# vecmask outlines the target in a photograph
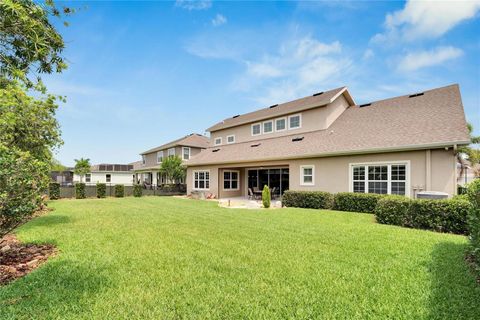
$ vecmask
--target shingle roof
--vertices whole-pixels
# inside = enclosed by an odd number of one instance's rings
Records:
[[[208,137],[195,133],[191,134],[165,144],[140,153],[142,155],[162,150],[177,146],[185,146],[201,148],[208,148],[210,140]]]
[[[425,91],[423,95],[415,97],[404,96],[373,102],[367,107],[352,106],[346,109],[334,122],[328,129],[293,135],[214,147],[221,150],[212,153],[213,148],[206,149],[189,161],[188,166],[270,160],[315,157],[333,155],[388,151],[421,149],[436,146],[440,147],[455,144],[468,144],[469,137],[458,85],[452,85],[441,88]],[[298,136],[303,137],[302,141],[292,142],[292,138]],[[258,147],[250,146],[260,143]]]
[[[326,105],[330,103],[343,93],[344,93],[351,104],[355,104],[352,98],[349,94],[346,87],[342,87],[321,93],[284,103],[252,112],[228,118],[218,123],[207,129],[210,132],[235,126],[259,121],[292,113],[298,112],[312,108]]]

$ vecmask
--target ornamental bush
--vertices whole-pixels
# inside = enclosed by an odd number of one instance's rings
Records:
[[[97,198],[106,198],[106,184],[104,183],[97,183],[96,186],[96,190]]]
[[[425,229],[434,231],[461,234],[467,233],[467,217],[472,205],[467,201],[463,199],[430,200],[422,199],[413,200],[399,196],[389,196],[379,200],[375,212],[376,218],[379,223],[389,224],[402,226],[419,229]]]
[[[269,187],[266,185],[265,185],[262,192],[262,201],[264,208],[269,208],[271,203],[270,204],[271,200],[270,190]]]
[[[86,198],[85,183],[76,183],[75,186],[75,195],[76,199],[84,199]]]
[[[288,207],[308,208],[317,209],[332,209],[334,202],[334,195],[328,192],[316,191],[296,191],[288,190],[283,194],[282,199],[282,205]]]
[[[55,200],[60,198],[60,184],[57,182],[53,182],[49,183],[49,197],[51,200]]]
[[[124,185],[122,184],[116,184],[115,187],[115,197],[124,197]]]
[[[476,179],[468,185],[467,194],[470,202],[472,206],[468,215],[468,222],[469,238],[471,246],[471,255],[476,266],[476,271],[478,276],[480,277],[480,179]]]
[[[138,184],[135,184],[133,188],[133,196],[136,197],[141,197],[142,195],[143,190],[142,185]]]
[[[344,193],[336,193],[334,201],[334,210],[353,212],[370,213],[374,213],[377,203],[381,198],[385,197],[385,195],[362,193],[342,192]]]

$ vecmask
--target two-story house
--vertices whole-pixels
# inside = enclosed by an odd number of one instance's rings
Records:
[[[278,195],[289,189],[336,192],[353,192],[406,195],[412,197],[419,191],[440,191],[452,195],[456,193],[456,151],[458,147],[470,143],[458,84],[360,105],[356,105],[346,87],[318,93],[311,96],[241,115],[236,115],[210,127],[212,146],[204,150],[187,164],[187,193],[197,190],[212,194],[219,198],[244,196],[262,189],[266,184]]]
[[[151,149],[141,153],[142,159],[140,163],[136,164],[134,169],[136,182],[142,184],[155,186],[170,183],[174,183],[174,181],[167,181],[165,177],[159,172],[163,159],[169,156],[179,156],[185,164],[194,156],[200,153],[201,150],[206,149],[209,145],[209,138],[199,134],[192,133],[192,134]],[[178,181],[179,183],[183,183],[183,181]]]

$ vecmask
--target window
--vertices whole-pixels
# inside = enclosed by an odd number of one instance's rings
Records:
[[[301,178],[300,185],[307,185],[313,186],[314,184],[314,168],[316,168],[312,165],[306,165],[300,167],[300,174]]]
[[[358,193],[394,194],[399,195],[408,195],[407,182],[407,171],[408,163],[400,163],[398,164],[381,164],[359,165],[352,165],[352,174],[351,191]]]
[[[239,172],[237,171],[224,171],[223,176],[224,174],[224,190],[238,190],[239,188]]]
[[[193,176],[194,174],[194,189],[199,190],[209,190],[209,185],[210,175],[209,177],[210,172],[208,171],[194,171]]]
[[[175,148],[171,148],[169,149],[168,150],[168,154],[169,158],[171,156],[175,156]]]
[[[301,127],[301,115],[293,115],[288,117],[289,121],[289,129],[296,129]]]
[[[216,139],[215,137],[214,144],[217,145],[221,145],[222,143],[222,139],[221,137],[217,137]]]
[[[227,136],[227,142],[228,144],[235,143],[235,135],[231,135]]]
[[[284,131],[286,128],[286,118],[275,119],[275,130],[278,131]]]
[[[251,132],[252,136],[260,135],[261,133],[261,124],[259,123],[255,124],[254,123],[251,127]]]
[[[144,155],[142,155],[142,164],[145,165],[146,163],[146,156]]]
[[[109,183],[111,182],[111,174],[106,174],[106,182]]]
[[[89,173],[88,172],[85,176],[85,180],[87,183],[91,182],[91,174]]]
[[[272,133],[273,131],[273,121],[265,121],[267,122],[263,122],[263,133],[265,134]]]
[[[182,150],[183,151],[182,154],[183,160],[189,160],[190,158],[190,151],[191,151],[190,147],[183,147]]]
[[[161,163],[163,160],[164,155],[163,150],[162,151],[158,151],[157,154],[157,163]]]

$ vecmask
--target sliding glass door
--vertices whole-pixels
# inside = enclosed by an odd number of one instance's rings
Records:
[[[285,191],[289,189],[289,168],[274,168],[270,169],[248,169],[248,188],[250,188],[254,191],[255,190],[262,190],[266,184],[271,190],[275,189],[275,195],[281,195]]]

